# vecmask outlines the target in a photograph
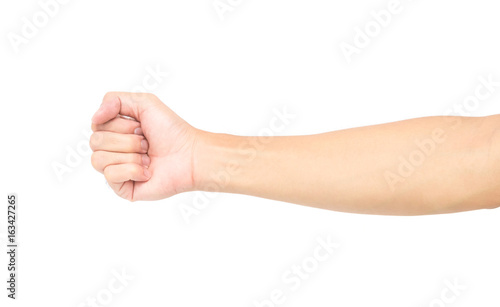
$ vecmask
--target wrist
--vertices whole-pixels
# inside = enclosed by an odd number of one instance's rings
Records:
[[[239,164],[236,160],[238,150],[236,145],[240,139],[245,137],[216,133],[199,130],[197,136],[193,150],[193,159],[192,157],[193,172],[192,176],[193,180],[193,189],[201,191],[220,192],[227,191],[232,178],[237,170]]]
[[[487,137],[483,148],[487,148],[487,161],[483,171],[484,173],[482,177],[486,179],[485,185],[491,187],[484,202],[484,208],[489,209],[494,209],[500,207],[500,132],[500,115],[492,115],[484,118],[485,126],[484,133]]]

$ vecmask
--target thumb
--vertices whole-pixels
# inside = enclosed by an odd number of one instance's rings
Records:
[[[120,115],[125,115],[133,118],[139,121],[144,107],[145,102],[145,97],[134,97],[140,95],[135,93],[117,92],[108,92],[104,97],[102,103],[100,107],[92,117],[92,124],[102,124]],[[140,98],[143,98],[144,101],[140,101]]]

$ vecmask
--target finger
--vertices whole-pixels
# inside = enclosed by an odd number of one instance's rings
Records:
[[[107,131],[125,134],[142,134],[142,130],[140,128],[140,123],[134,120],[127,119],[120,117],[116,117],[102,124],[92,124],[92,129],[95,133],[95,131]],[[140,133],[135,133],[136,129],[140,129],[137,131]]]
[[[128,153],[147,153],[149,145],[147,141],[144,137],[140,135],[130,134],[123,134],[105,131],[97,131],[92,134],[90,138],[90,146],[93,151],[104,151]]]
[[[122,183],[129,180],[136,181],[146,181],[150,179],[151,173],[149,169],[139,164],[133,163],[122,163],[124,164],[109,165],[104,168],[104,175],[109,184],[117,184]]]
[[[99,108],[93,116],[92,119],[92,123],[97,124],[102,124],[118,116],[120,112],[121,107],[121,103],[118,97],[109,97],[105,96],[105,98],[101,104]]]
[[[108,165],[104,170],[104,175],[109,185],[113,190],[117,194],[122,197],[133,201],[133,194],[134,182],[143,182],[149,180],[151,177],[151,172],[146,168],[140,165],[133,163],[125,163],[127,164]]]
[[[92,122],[95,124],[102,124],[114,118],[119,114],[129,116],[140,122],[142,112],[151,104],[156,101],[156,96],[151,94],[141,93],[111,92],[108,92],[104,97],[101,105],[92,118]]]
[[[151,161],[148,155],[144,154],[132,153],[120,153],[104,151],[97,151],[92,154],[91,159],[92,166],[99,172],[104,173],[104,170],[107,166],[112,165],[128,163],[133,163],[141,165],[145,167],[149,167]]]

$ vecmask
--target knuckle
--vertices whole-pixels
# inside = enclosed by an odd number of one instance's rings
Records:
[[[103,101],[108,100],[106,99],[113,97],[111,96],[116,96],[116,93],[114,92],[107,92],[103,97]]]
[[[147,93],[142,92],[138,91],[140,92],[133,92],[129,94],[130,99],[134,105],[138,105],[142,103],[143,101],[147,100]]]
[[[89,141],[89,145],[94,152],[97,148],[98,149],[102,142],[103,138],[103,134],[99,132],[94,132],[91,136]]]
[[[107,158],[108,153],[104,151],[95,151],[91,156],[91,163],[94,168],[100,172],[103,172],[103,170],[105,167],[107,162],[109,162],[109,158]]]
[[[146,105],[157,102],[159,100],[157,96],[155,94],[147,92],[136,92],[132,94],[133,100],[133,101],[138,104]]]
[[[89,145],[92,150],[95,151],[95,134],[93,133],[90,138],[89,141]]]
[[[157,100],[158,98],[155,94],[151,93],[147,93],[147,98],[150,100]]]
[[[91,156],[91,163],[94,169],[99,170],[100,156],[99,158],[100,154],[97,152],[93,152]]]
[[[151,93],[149,93],[148,100],[152,105],[161,105],[162,103],[160,99],[161,98],[158,98],[155,94]]]

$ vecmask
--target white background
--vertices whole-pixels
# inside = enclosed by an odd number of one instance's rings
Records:
[[[113,194],[100,174],[93,170],[85,146],[91,118],[106,91],[131,91],[139,88],[151,67],[170,74],[150,90],[195,127],[211,131],[254,136],[269,125],[274,108],[286,108],[297,115],[279,135],[308,134],[424,116],[441,115],[473,94],[481,75],[500,80],[499,5],[495,0],[458,1],[400,0],[401,13],[392,15],[391,20],[349,63],[339,47],[343,41],[352,45],[356,30],[375,20],[370,12],[386,9],[390,1],[284,1],[243,0],[220,18],[211,1],[68,1],[16,52],[8,35],[21,35],[24,17],[31,21],[42,10],[38,1],[0,1],[0,85],[2,150],[0,195],[3,204],[0,213],[1,251],[5,247],[7,193],[16,192],[19,196],[19,301],[8,300],[6,290],[1,290],[0,306],[88,306],[86,298],[98,298],[97,306],[252,306],[269,298],[275,288],[285,291],[280,306],[496,306],[500,305],[500,209],[436,216],[410,217],[367,216],[332,212],[240,195],[215,195],[188,225],[179,210],[181,205],[191,206],[199,194],[190,193],[155,202],[128,203]],[[313,254],[319,238],[329,235],[341,246],[292,292],[281,275]],[[471,117],[499,113],[500,94],[495,93],[471,110]],[[105,302],[109,282],[113,282],[113,271],[124,270],[134,279]],[[79,148],[82,153],[68,172],[58,179],[53,165],[65,164],[69,154]],[[0,253],[1,289],[6,289],[7,254]],[[446,280],[467,286],[456,295],[447,290]],[[446,303],[440,298],[443,291],[452,298]]]

